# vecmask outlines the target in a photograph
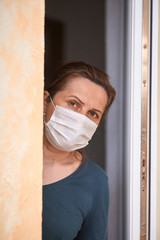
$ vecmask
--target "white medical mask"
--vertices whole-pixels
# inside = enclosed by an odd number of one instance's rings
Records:
[[[52,99],[51,100],[51,101],[55,109],[50,119],[47,123],[45,121],[45,133],[46,137],[51,144],[52,145],[56,148],[65,151],[70,152],[75,150],[80,149],[88,145],[89,140],[91,139],[96,130],[98,126],[97,124],[96,124],[87,117],[81,114],[60,106],[54,106]]]

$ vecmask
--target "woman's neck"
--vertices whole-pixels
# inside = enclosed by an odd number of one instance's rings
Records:
[[[43,135],[43,159],[44,163],[50,162],[51,163],[55,163],[68,164],[72,163],[76,160],[81,160],[78,158],[80,158],[79,154],[82,155],[76,151],[70,152],[63,151],[55,148],[50,144],[45,135],[44,133]]]

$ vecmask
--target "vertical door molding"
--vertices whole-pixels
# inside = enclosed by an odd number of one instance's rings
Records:
[[[158,54],[158,18],[160,13],[158,12],[159,8],[159,1],[157,0],[153,0],[152,3],[152,35],[151,50],[152,48],[151,57],[151,126],[151,139],[150,146],[150,178],[150,239],[153,240],[159,239],[156,235],[157,229],[155,227],[159,225],[159,221],[158,223],[156,222],[157,210],[157,201],[156,203],[157,195],[157,166],[158,162],[157,153],[157,135],[158,131],[157,126],[157,120],[158,114],[157,116],[158,106]]]
[[[132,41],[131,46],[132,44],[131,63],[131,114],[130,143],[130,236],[130,240],[140,239],[140,177],[141,155],[141,93],[142,71],[142,21],[143,9],[142,0],[133,0],[132,3]]]
[[[105,69],[110,78],[111,84],[115,87],[116,91],[116,98],[112,106],[106,119],[106,132],[105,136],[106,146],[105,150],[106,160],[106,171],[109,178],[110,196],[109,221],[108,219],[108,240],[124,240],[124,224],[125,220],[124,205],[125,207],[124,198],[125,183],[124,178],[125,165],[124,154],[124,140],[125,136],[124,132],[125,124],[125,110],[124,106],[125,102],[125,91],[124,62],[124,50],[126,46],[124,46],[124,33],[125,29],[124,25],[125,21],[125,0],[106,0],[105,13],[105,41],[106,47],[105,51],[106,55],[105,59],[106,63],[105,65]]]

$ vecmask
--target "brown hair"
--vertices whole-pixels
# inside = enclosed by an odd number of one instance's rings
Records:
[[[69,79],[78,75],[90,80],[91,81],[99,85],[104,88],[106,92],[108,97],[108,101],[103,115],[106,115],[115,97],[116,92],[114,88],[110,84],[108,75],[104,72],[95,67],[83,62],[71,62],[62,66],[56,73],[53,77],[51,83],[47,86],[45,88],[49,93],[52,98],[53,98],[56,93],[64,88],[67,81]]]

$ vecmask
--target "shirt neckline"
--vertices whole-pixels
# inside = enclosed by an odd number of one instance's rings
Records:
[[[84,166],[85,165],[89,162],[87,160],[87,163],[82,162],[78,168],[72,173],[66,177],[62,179],[55,182],[43,185],[42,184],[43,188],[44,188],[52,186],[58,185],[62,183],[69,182],[67,181],[71,179],[80,172]]]

